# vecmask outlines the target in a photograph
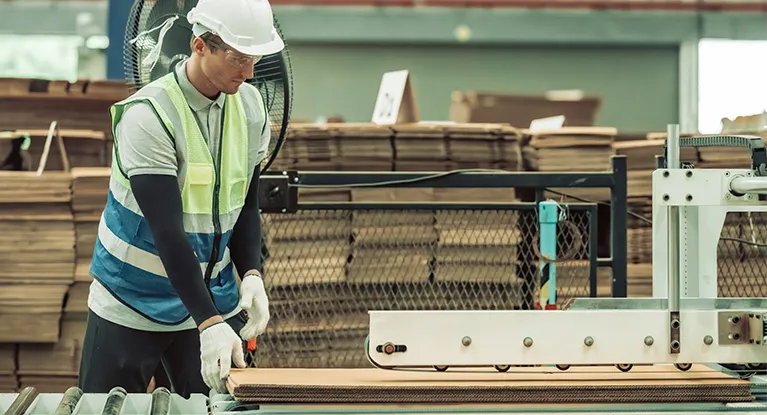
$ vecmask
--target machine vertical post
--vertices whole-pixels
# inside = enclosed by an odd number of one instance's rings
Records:
[[[538,302],[540,308],[548,310],[556,309],[556,264],[557,232],[557,226],[559,215],[559,206],[555,201],[547,200],[539,203],[539,230],[540,238],[539,247],[541,258],[539,267],[541,280],[541,289]]]
[[[668,206],[668,247],[669,251],[668,272],[668,300],[670,335],[669,351],[673,354],[680,353],[680,257],[680,215],[679,206]],[[666,154],[666,165],[669,170],[680,169],[681,164],[680,155],[680,136],[679,125],[669,124],[667,131]],[[668,195],[673,199],[678,195]]]

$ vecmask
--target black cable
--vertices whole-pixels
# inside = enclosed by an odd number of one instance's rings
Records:
[[[607,206],[611,206],[611,204],[607,202],[590,200],[570,195],[562,192],[554,191],[550,189],[544,189],[552,193],[558,194],[558,195],[575,199],[585,203],[594,203],[603,205]],[[718,239],[722,240],[736,242],[758,247],[767,248],[767,244],[763,243],[754,242],[738,238],[726,237],[721,237]],[[627,213],[651,225],[653,224],[652,220],[645,217],[639,214],[627,209]]]
[[[377,187],[388,187],[395,184],[413,183],[463,173],[469,173],[473,172],[482,173],[509,173],[509,171],[498,169],[460,169],[409,179],[404,179],[378,182],[374,183],[356,183],[337,185],[313,185],[295,184],[294,187],[315,188],[344,188]],[[582,198],[547,188],[543,189],[547,191],[562,196],[570,198],[586,203],[590,203],[602,205],[610,207],[611,203]],[[753,246],[767,248],[767,244],[748,241],[743,239],[726,237],[720,237],[720,240],[724,240],[742,243]],[[648,224],[652,225],[653,221],[637,213],[627,209],[628,214]]]

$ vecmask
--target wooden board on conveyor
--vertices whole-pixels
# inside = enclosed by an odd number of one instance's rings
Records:
[[[545,403],[552,404],[597,403],[729,402],[748,402],[753,400],[748,381],[737,379],[706,367],[694,367],[685,373],[670,366],[642,366],[625,373],[611,367],[578,367],[562,372],[554,368],[514,368],[508,373],[499,373],[493,369],[438,372],[429,370],[333,369],[233,369],[227,385],[230,392],[238,401],[249,402],[291,404],[518,404]]]

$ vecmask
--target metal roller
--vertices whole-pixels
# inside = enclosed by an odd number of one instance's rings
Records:
[[[106,402],[102,411],[102,415],[120,415],[125,399],[127,395],[127,391],[123,388],[118,386],[111,389],[107,398]]]
[[[53,415],[72,415],[74,412],[74,410],[83,394],[83,392],[80,388],[76,387],[70,387],[64,394],[60,402]]]
[[[21,391],[13,402],[7,410],[6,409],[5,415],[22,415],[26,413],[26,412],[35,400],[40,393],[33,387],[26,387]]]
[[[169,415],[170,407],[170,399],[171,395],[169,390],[165,387],[161,387],[156,389],[152,392],[151,409],[151,415]]]

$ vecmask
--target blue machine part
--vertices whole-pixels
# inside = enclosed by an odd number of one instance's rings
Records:
[[[539,203],[538,214],[539,212],[539,249],[541,257],[539,264],[541,288],[538,303],[538,307],[542,309],[555,309],[557,300],[556,293],[556,268],[557,226],[560,215],[560,210],[559,205],[554,201],[548,200]]]

